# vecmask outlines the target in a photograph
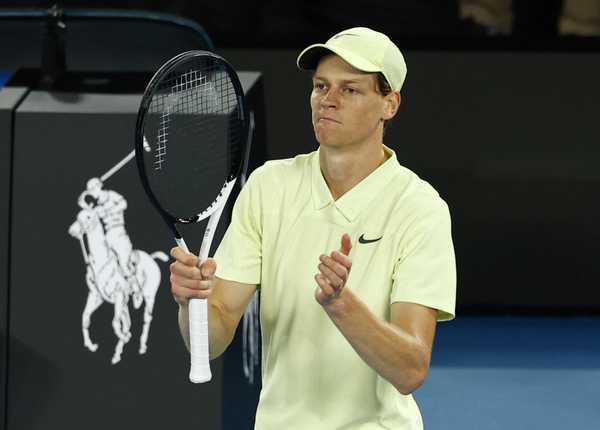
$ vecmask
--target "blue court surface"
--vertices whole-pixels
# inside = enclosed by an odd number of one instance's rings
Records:
[[[428,380],[414,395],[421,409],[426,430],[495,430],[542,429],[547,430],[600,429],[600,317],[499,317],[459,317],[453,321],[438,324],[434,353]]]

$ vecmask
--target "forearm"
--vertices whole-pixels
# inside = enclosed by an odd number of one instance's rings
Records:
[[[324,308],[331,319],[362,359],[381,376],[395,386],[397,390],[404,394],[409,394],[421,385],[425,378],[429,367],[430,351],[424,342],[388,322],[378,319],[367,307],[364,303],[353,294],[351,290],[345,289],[336,300]]]
[[[230,344],[234,337],[238,322],[228,314],[222,305],[217,302],[212,302],[209,300],[208,312],[209,336],[209,352],[211,360],[220,356]]]
[[[232,341],[235,330],[235,325],[232,330],[231,323],[227,323],[227,319],[224,315],[222,308],[216,304],[209,301],[208,306],[209,351],[209,355],[211,360],[221,355]],[[189,314],[188,306],[179,305],[178,320],[180,333],[189,352],[190,349]]]

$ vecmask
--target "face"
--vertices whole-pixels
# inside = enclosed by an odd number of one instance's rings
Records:
[[[362,72],[354,68],[337,55],[328,55],[320,61],[313,77],[313,89],[311,95],[312,123],[317,141],[323,146],[337,147],[357,145],[372,143],[381,143],[383,136],[383,120],[390,119],[395,113],[398,107],[399,99],[399,93],[392,93],[387,96],[381,95],[377,90],[377,84],[376,75]]]

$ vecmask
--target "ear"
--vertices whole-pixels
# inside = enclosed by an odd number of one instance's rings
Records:
[[[399,109],[401,102],[401,96],[399,91],[394,91],[385,96],[384,101],[384,109],[383,113],[382,120],[389,120],[394,117]]]

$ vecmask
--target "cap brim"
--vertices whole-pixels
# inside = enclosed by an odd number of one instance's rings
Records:
[[[297,59],[297,66],[303,70],[315,70],[317,67],[319,62],[323,56],[332,53],[339,56],[352,66],[359,70],[366,72],[378,72],[382,70],[372,63],[349,51],[341,48],[328,46],[324,44],[314,44],[303,50],[299,55]]]

